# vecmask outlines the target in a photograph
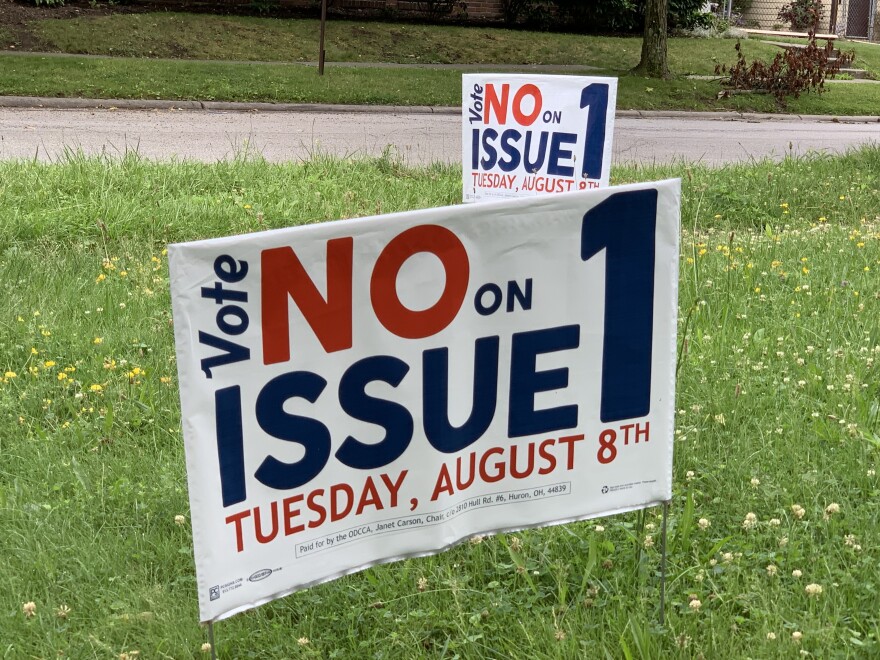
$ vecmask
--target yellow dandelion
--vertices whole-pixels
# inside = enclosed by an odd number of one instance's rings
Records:
[[[101,337],[95,337],[93,340],[93,344],[98,345],[102,344],[103,342],[103,338]]]
[[[30,351],[31,355],[38,355],[39,353],[39,352],[35,347],[31,347]]]
[[[7,371],[4,373],[4,377],[8,379],[13,379],[17,377],[17,376],[16,372],[9,370],[11,371]]]
[[[103,391],[104,389],[102,385],[98,384],[92,384],[89,389],[93,392],[99,393]]]
[[[43,362],[43,366],[46,368],[50,368],[55,366],[56,362],[52,360],[47,360]]]
[[[96,278],[95,280],[97,284],[98,283],[103,282],[106,278],[105,274],[104,273],[100,273]]]
[[[58,372],[57,377],[58,381],[63,381],[68,378],[67,374],[63,372]]]

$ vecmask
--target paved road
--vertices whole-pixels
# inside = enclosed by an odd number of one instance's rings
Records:
[[[425,114],[406,112],[373,113],[355,112],[244,112],[208,110],[166,110],[0,108],[0,158],[57,159],[67,148],[87,153],[119,155],[131,150],[151,159],[179,158],[206,161],[229,158],[248,149],[272,161],[307,159],[318,152],[340,156],[379,155],[389,146],[409,164],[425,164],[433,161],[456,162],[460,159],[460,118],[448,112]],[[618,116],[615,127],[614,163],[666,163],[683,159],[712,165],[815,151],[840,152],[869,142],[880,143],[880,124],[803,120],[726,120],[697,116],[687,118]]]

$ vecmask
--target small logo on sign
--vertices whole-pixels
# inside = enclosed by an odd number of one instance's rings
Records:
[[[609,492],[609,488],[607,485],[602,487],[601,491],[603,494],[607,494]]]
[[[220,586],[215,586],[210,588],[209,592],[210,600],[212,601],[216,600],[220,598]]]
[[[251,582],[257,582],[265,579],[269,577],[273,573],[273,569],[261,569],[252,574],[248,579]]]

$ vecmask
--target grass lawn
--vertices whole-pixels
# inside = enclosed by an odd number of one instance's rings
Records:
[[[458,106],[461,102],[461,71],[455,70],[328,67],[323,77],[318,77],[313,68],[281,63],[268,64],[110,58],[82,58],[45,55],[0,55],[0,94],[61,97],[252,101],[316,103]],[[622,74],[619,80],[617,109],[664,110],[733,110],[767,112],[779,112],[773,99],[765,95],[744,95],[718,100],[716,95],[719,88],[717,82],[680,78],[664,82]],[[789,104],[788,112],[811,114],[857,115],[873,109],[880,87],[864,85],[836,85],[823,95],[807,94]],[[590,71],[585,74],[618,75],[615,71]]]
[[[437,556],[378,567],[289,597],[217,624],[219,657],[390,658],[602,657],[725,658],[876,657],[880,650],[880,594],[875,579],[880,561],[880,382],[877,377],[880,354],[880,148],[847,155],[709,169],[693,166],[615,169],[614,183],[680,176],[683,182],[678,391],[666,626],[656,625],[659,510],[481,540]],[[201,657],[205,633],[199,629],[164,246],[169,242],[459,202],[460,168],[405,169],[389,158],[352,163],[327,159],[279,166],[245,158],[211,165],[71,158],[56,164],[0,162],[0,472],[0,636],[5,657]]]
[[[0,94],[126,98],[198,99],[348,103],[388,103],[410,105],[459,105],[460,71],[345,69],[330,67],[324,79],[316,77],[314,67],[300,68],[282,64],[317,60],[317,20],[217,16],[167,12],[35,20],[27,26],[33,42],[46,51],[106,56],[114,59],[63,60],[0,55]],[[638,62],[642,39],[542,33],[490,28],[421,25],[333,20],[328,25],[326,49],[328,61],[415,64],[484,64],[487,71],[494,65],[584,65],[583,73],[621,77],[620,108],[701,110],[734,109],[767,112],[780,111],[772,100],[756,94],[717,101],[718,82],[691,81],[681,77],[690,74],[713,75],[715,65],[735,62],[734,40],[675,38],[669,40],[670,67],[679,78],[670,81],[648,80],[627,75]],[[788,112],[850,115],[875,114],[880,103],[880,86],[836,85],[828,95],[810,95],[789,105]],[[880,73],[880,48],[854,44],[861,64],[873,73]],[[747,57],[770,60],[779,49],[752,38],[742,46]]]

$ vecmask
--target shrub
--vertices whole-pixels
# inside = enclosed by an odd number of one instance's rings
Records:
[[[838,54],[837,59],[832,61],[834,47],[830,41],[822,48],[818,47],[814,33],[811,31],[806,49],[787,49],[777,54],[769,65],[761,60],[756,60],[749,64],[742,53],[740,41],[736,42],[737,62],[728,69],[724,64],[715,67],[716,74],[728,74],[727,85],[734,90],[760,91],[772,94],[780,105],[784,107],[789,97],[797,98],[805,91],[823,92],[826,77],[838,72],[840,68],[852,62],[855,56],[854,51]],[[724,91],[721,95],[729,95],[731,91]]]
[[[646,0],[502,0],[502,8],[505,22],[510,25],[521,23],[544,29],[559,28],[586,33],[641,33],[644,28],[644,13]],[[697,26],[708,27],[710,17],[701,11],[705,0],[669,0],[669,30],[690,29]]]
[[[789,23],[793,30],[816,30],[822,18],[822,5],[821,0],[794,0],[789,4],[783,5],[778,13],[778,18]]]

